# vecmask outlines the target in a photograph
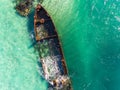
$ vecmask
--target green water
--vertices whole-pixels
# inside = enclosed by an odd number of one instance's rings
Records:
[[[58,32],[63,48],[69,72],[72,82],[74,90],[120,90],[120,10],[119,12],[120,6],[120,0],[44,0],[43,4],[42,4],[51,16],[54,22]],[[31,46],[31,42],[28,31],[28,19],[21,17],[15,13],[14,6],[16,4],[11,1],[13,0],[0,0],[0,58],[0,90],[46,90],[47,86],[45,81],[40,77],[39,72],[39,68],[37,63],[38,59],[38,54],[35,52],[33,47],[29,48]],[[31,26],[32,24],[34,22],[31,22]]]

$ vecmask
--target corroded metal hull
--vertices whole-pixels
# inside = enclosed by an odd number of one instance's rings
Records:
[[[58,35],[56,31],[55,27],[50,17],[44,8],[39,4],[38,4],[35,10],[34,23],[34,28],[35,38],[37,42],[38,49],[37,49],[39,53],[41,64],[42,62],[42,66],[44,74],[45,79],[49,82],[54,89],[61,90],[72,90],[71,83],[70,79],[68,75],[68,71],[66,65],[63,54],[60,42],[59,41]]]

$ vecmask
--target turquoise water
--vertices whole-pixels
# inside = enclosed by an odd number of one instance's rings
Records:
[[[120,10],[119,12],[120,6],[120,0],[44,0],[43,5],[51,16],[54,22],[61,40],[69,72],[72,82],[74,90],[120,90]],[[37,63],[38,59],[38,54],[35,52],[33,47],[29,48],[31,46],[31,42],[28,31],[28,18],[24,18],[16,14],[14,8],[13,8],[15,3],[12,2],[12,0],[0,0],[0,12],[1,10],[0,17],[0,90],[46,90],[46,82],[40,77],[39,72],[39,68]],[[31,24],[32,26],[32,21]]]

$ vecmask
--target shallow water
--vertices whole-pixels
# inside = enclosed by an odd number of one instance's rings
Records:
[[[71,78],[74,90],[120,90],[120,51],[120,10],[119,12],[120,6],[120,1],[118,0],[64,0],[44,0],[43,4],[42,4],[51,16],[54,22],[58,32],[62,45],[68,68]],[[38,55],[31,46],[31,42],[28,31],[30,31],[33,29],[32,26],[27,27],[29,24],[33,25],[32,19],[30,20],[27,18],[22,17],[16,14],[14,8],[14,3],[9,0],[0,0],[0,29],[0,90],[27,90],[25,89],[34,90],[46,90],[46,82],[40,77],[39,72],[38,64],[37,63],[38,59]]]

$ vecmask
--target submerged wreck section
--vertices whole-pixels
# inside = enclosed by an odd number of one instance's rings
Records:
[[[15,8],[18,13],[22,16],[26,16],[30,13],[31,9],[36,5],[33,4],[38,3],[42,3],[44,1],[42,0],[16,0],[16,2],[15,0],[16,4]]]
[[[34,22],[34,27],[35,37],[37,44],[37,49],[39,53],[40,61],[41,62],[44,74],[44,78],[46,79],[53,89],[54,90],[72,90],[70,78],[69,78],[67,69],[63,54],[61,47],[61,45],[59,41],[58,35],[55,29],[55,27],[50,17],[43,7],[39,4],[38,4],[35,11]]]
[[[23,16],[27,16],[29,14],[32,7],[33,3],[34,0],[19,0],[16,5],[15,8],[19,14]]]

